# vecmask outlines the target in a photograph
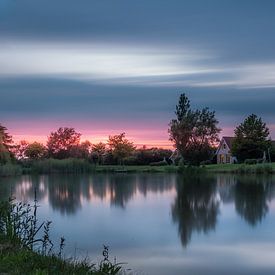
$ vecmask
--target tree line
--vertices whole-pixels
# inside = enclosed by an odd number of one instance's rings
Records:
[[[215,118],[215,112],[206,107],[200,110],[191,108],[190,102],[188,98],[185,94],[181,94],[175,113],[177,117],[171,121],[169,125],[169,130],[170,139],[178,151],[183,162],[187,164],[198,165],[204,163],[208,163],[215,162],[215,154],[218,144],[221,130],[218,126],[219,121]],[[240,163],[246,160],[253,160],[262,159],[264,155],[268,155],[267,158],[271,161],[275,161],[275,152],[269,129],[262,119],[254,114],[250,114],[234,131],[234,137],[231,152],[233,156],[235,156]]]
[[[45,145],[39,142],[30,142],[23,140],[15,144],[12,137],[8,132],[6,127],[0,125],[0,164],[4,164],[13,161],[18,161],[22,162],[39,160],[51,158],[56,159],[66,159],[71,158],[84,159],[92,163],[101,165],[118,164],[147,165],[156,162],[160,162],[166,158],[168,159],[173,152],[170,150],[159,148],[148,148],[145,146],[137,149],[133,142],[127,139],[125,133],[109,136],[107,143],[100,142],[95,144],[93,144],[88,140],[81,142],[81,133],[77,132],[74,128],[62,127],[51,133],[50,134]]]
[[[15,160],[23,161],[28,160],[38,160],[48,158],[61,159],[74,158],[85,159],[96,164],[117,164],[146,165],[150,164],[163,165],[172,163],[170,157],[173,151],[160,148],[149,148],[143,147],[138,149],[131,141],[127,139],[125,133],[110,136],[107,143],[102,142],[94,144],[87,140],[81,143],[81,133],[77,132],[74,128],[62,127],[53,132],[51,132],[45,145],[38,142],[28,142],[23,140],[16,144],[13,141],[12,136],[8,133],[7,128],[0,124],[0,164],[6,163]],[[169,136],[177,152],[177,157],[172,161],[175,163],[179,162],[190,165],[197,165],[215,162],[215,154],[219,140],[219,135],[221,130],[218,126],[219,122],[215,116],[215,112],[206,107],[201,109],[192,109],[189,98],[183,92],[180,96],[175,112],[176,118],[170,121],[168,130]],[[248,159],[258,159],[263,157],[263,155],[268,153],[269,159],[275,161],[275,151],[270,136],[270,132],[268,128],[261,118],[254,114],[250,114],[234,131],[235,137],[233,141],[232,150],[232,155],[236,156],[239,162],[243,162]]]

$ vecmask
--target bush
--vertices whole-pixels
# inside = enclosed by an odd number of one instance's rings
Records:
[[[212,161],[210,160],[205,160],[207,161],[203,161],[199,164],[203,166],[205,165],[209,165],[212,164]]]
[[[6,164],[4,165],[0,165],[0,176],[5,177],[10,176],[14,176],[21,175],[22,173],[22,169],[19,165],[11,164]]]
[[[68,159],[59,160],[57,159],[47,159],[39,161],[33,162],[31,166],[32,173],[33,172],[34,172],[42,174],[61,173],[65,173],[70,174],[68,173],[77,174],[86,173],[94,171],[94,165],[90,164],[87,160],[81,159],[76,159],[70,158]]]
[[[256,164],[258,163],[258,159],[246,159],[244,162],[244,163],[249,165]]]

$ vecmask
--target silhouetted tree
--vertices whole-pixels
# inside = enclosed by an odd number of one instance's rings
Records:
[[[214,178],[207,176],[192,176],[190,175],[185,177],[179,177],[177,185],[177,195],[174,203],[172,207],[172,216],[174,221],[178,223],[179,232],[181,239],[182,245],[185,246],[190,242],[193,231],[206,233],[215,228],[219,211],[219,202],[216,195],[216,182]]]
[[[78,146],[80,142],[80,140],[81,134],[76,132],[74,128],[60,127],[56,132],[52,132],[48,138],[47,144],[48,152],[49,156],[52,157],[61,159],[70,157],[69,156],[70,150],[74,146]]]
[[[176,111],[175,113],[177,117],[171,121],[169,125],[170,127],[168,131],[170,135],[170,140],[173,141],[175,148],[179,151],[185,162],[196,165],[200,164],[201,161],[207,160],[211,158],[213,150],[212,149],[213,144],[218,141],[218,135],[220,131],[218,127],[218,121],[215,117],[215,112],[211,111],[207,108],[203,108],[202,110],[192,110],[190,106],[190,102],[186,95],[182,94],[180,97],[178,105],[176,107]]]
[[[91,157],[94,163],[101,164],[103,163],[103,159],[106,152],[106,144],[103,143],[101,142],[97,144],[95,144],[92,146],[92,150]]]
[[[11,151],[13,146],[13,142],[12,137],[7,131],[7,128],[3,126],[0,123],[0,163],[2,163],[2,164],[10,161],[11,159]]]
[[[68,151],[68,157],[76,158],[87,159],[89,158],[92,145],[89,141],[86,141],[79,144],[71,146],[70,150],[69,148]]]
[[[111,136],[109,136],[108,145],[114,157],[118,160],[119,164],[122,164],[123,160],[131,155],[135,149],[135,148],[134,144],[127,139],[126,140],[125,133],[120,133],[122,134]]]
[[[41,143],[37,142],[33,142],[33,143],[28,144],[25,149],[24,155],[29,159],[33,160],[37,160],[42,158],[45,157],[47,151],[45,146]]]
[[[263,157],[263,153],[270,147],[271,147],[271,143],[269,139],[268,140],[269,134],[269,130],[264,122],[254,114],[252,114],[245,119],[243,123],[240,124],[235,130],[235,137],[232,144],[232,154],[237,157],[238,161],[242,162],[246,159],[259,158]]]

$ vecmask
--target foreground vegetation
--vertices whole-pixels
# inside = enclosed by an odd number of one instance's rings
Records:
[[[51,222],[45,222],[38,225],[37,214],[37,206],[36,201],[33,206],[27,205],[20,203],[15,204],[12,201],[0,203],[0,274],[47,274],[96,274],[100,275],[109,274],[118,274],[123,271],[121,269],[121,264],[112,263],[109,259],[108,247],[104,246],[103,255],[103,259],[98,265],[89,263],[88,261],[74,261],[69,259],[65,259],[62,254],[65,243],[65,239],[61,237],[58,252],[54,252],[53,244],[49,236],[50,226]]]

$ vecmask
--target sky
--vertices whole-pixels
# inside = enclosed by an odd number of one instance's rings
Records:
[[[23,139],[45,141],[50,132],[60,127],[73,127],[83,134],[83,139],[89,139],[94,143],[105,140],[111,135],[123,132],[138,145],[169,147],[168,124],[174,117],[175,106],[181,93],[186,93],[190,100],[193,108],[201,108],[206,106],[215,111],[223,131],[220,135],[233,135],[234,128],[249,114],[254,113],[262,117],[270,128],[272,139],[275,137],[275,1],[271,0],[135,0],[57,0],[0,0],[0,123],[7,127],[16,140]]]

